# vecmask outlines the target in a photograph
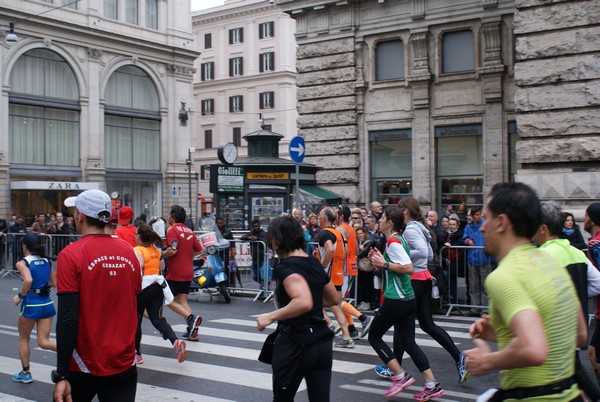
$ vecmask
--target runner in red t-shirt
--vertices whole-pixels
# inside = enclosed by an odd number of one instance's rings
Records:
[[[135,248],[138,245],[136,241],[136,234],[137,228],[131,224],[131,220],[133,216],[133,209],[129,207],[125,206],[118,210],[118,224],[120,225],[114,232],[114,234]]]
[[[196,236],[191,229],[184,225],[186,214],[186,210],[177,204],[171,207],[168,219],[171,225],[166,234],[167,249],[163,253],[163,257],[167,257],[168,269],[166,277],[170,288],[174,296],[174,303],[168,304],[171,309],[186,319],[187,325],[187,330],[182,336],[183,340],[198,341],[198,328],[202,321],[202,317],[198,315],[194,315],[192,310],[188,303],[188,298],[190,286],[193,276],[193,257],[202,252],[201,246]]]
[[[104,233],[104,228],[111,215],[111,200],[107,194],[98,190],[88,190],[75,197],[65,199],[65,207],[75,207],[74,215],[78,231],[84,237],[63,249],[58,258],[57,271],[58,314],[56,327],[57,337],[57,370],[53,372],[52,380],[56,383],[54,397],[56,401],[63,401],[71,394],[73,400],[92,400],[96,394],[102,400],[128,402],[136,400],[137,370],[135,364],[135,339],[137,319],[137,309],[136,298],[141,289],[141,275],[139,262],[132,248],[120,240]]]

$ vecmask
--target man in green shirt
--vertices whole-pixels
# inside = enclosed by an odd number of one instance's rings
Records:
[[[583,312],[584,317],[588,317],[588,297],[597,296],[600,292],[599,286],[600,280],[600,273],[592,264],[581,250],[572,246],[569,240],[560,238],[562,231],[562,209],[555,201],[543,201],[541,205],[542,217],[542,223],[533,238],[540,248],[552,256],[560,265],[564,267],[571,276],[577,292]],[[600,400],[600,389],[597,383],[590,378],[582,366],[578,352],[575,352],[575,378],[580,389],[584,391],[589,398],[594,401]]]
[[[475,348],[464,352],[467,357],[467,366],[473,375],[482,375],[500,370],[501,389],[490,400],[551,401],[582,401],[578,387],[573,378],[575,347],[587,343],[587,328],[569,273],[548,254],[532,246],[530,242],[541,223],[541,208],[539,199],[532,188],[521,183],[499,183],[493,186],[484,209],[485,223],[480,229],[484,235],[486,253],[498,261],[498,267],[486,278],[485,287],[490,299],[490,313],[475,322],[470,329],[470,335],[474,338]],[[494,352],[485,341],[497,342],[498,350]]]

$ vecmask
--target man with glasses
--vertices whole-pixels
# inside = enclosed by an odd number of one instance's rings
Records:
[[[373,201],[370,205],[370,215],[372,215],[376,220],[377,223],[381,217],[383,213],[383,208],[381,204],[377,201]]]

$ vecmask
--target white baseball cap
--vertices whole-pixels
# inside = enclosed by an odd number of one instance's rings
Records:
[[[111,214],[112,208],[110,196],[102,191],[95,189],[91,189],[83,192],[76,196],[65,199],[64,204],[67,207],[74,207],[81,213],[86,216],[97,219],[108,224]]]

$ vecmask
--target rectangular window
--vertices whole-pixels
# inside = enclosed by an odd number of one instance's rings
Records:
[[[145,5],[145,23],[147,28],[154,29],[158,29],[158,5],[157,0],[146,0]]]
[[[105,140],[106,160],[106,168],[138,170],[147,170],[160,171],[160,121],[108,115],[105,115]]]
[[[77,2],[74,0],[62,0],[62,5],[66,7],[65,8],[77,9]]]
[[[435,127],[437,163],[437,173],[441,205],[454,204],[466,203],[468,207],[483,204],[483,185],[482,124],[470,124],[468,125]]]
[[[274,71],[274,52],[269,52],[265,53],[261,53],[259,56],[259,71],[262,72],[267,72]]]
[[[260,109],[273,109],[274,107],[274,92],[270,91],[271,92],[264,92],[260,93],[259,101]]]
[[[371,148],[371,167],[373,183],[372,187],[374,199],[378,200],[382,205],[396,205],[401,198],[412,195],[412,131],[409,129],[398,129],[396,130],[373,131],[369,132],[369,137]]]
[[[241,128],[239,127],[234,127],[233,130],[233,136],[232,141],[237,147],[241,146]]]
[[[259,24],[259,39],[271,38],[274,37],[274,21],[269,21],[271,22],[267,22]]]
[[[400,79],[404,78],[404,49],[403,42],[399,40],[395,40],[378,43],[375,50],[376,56],[376,74],[375,81],[389,80]]]
[[[214,99],[203,99],[201,103],[201,114],[204,116],[213,115],[214,113]]]
[[[229,75],[230,77],[241,76],[243,75],[243,57],[235,57],[229,59]]]
[[[237,95],[235,96],[231,96],[229,99],[230,108],[230,112],[242,112],[243,110],[243,96],[241,95]]]
[[[243,43],[243,28],[239,28],[230,29],[229,31],[229,44],[238,44]]]
[[[204,49],[208,49],[212,48],[212,35],[211,33],[207,33],[205,34],[204,35]]]
[[[117,4],[117,0],[104,0],[103,2],[104,8],[103,13],[104,11],[104,15],[106,18],[115,19],[115,21],[118,17],[117,8],[118,10]]]
[[[138,25],[138,0],[125,0],[125,21],[128,23],[134,24]]]
[[[204,133],[204,141],[205,149],[209,149],[213,147],[212,142],[212,130],[205,130]]]
[[[451,73],[471,71],[475,71],[475,66],[474,45],[473,34],[471,30],[462,30],[464,31],[450,32],[445,33],[442,37],[442,73]]]
[[[208,62],[204,63],[201,63],[201,81],[213,80],[214,78],[214,62]]]

